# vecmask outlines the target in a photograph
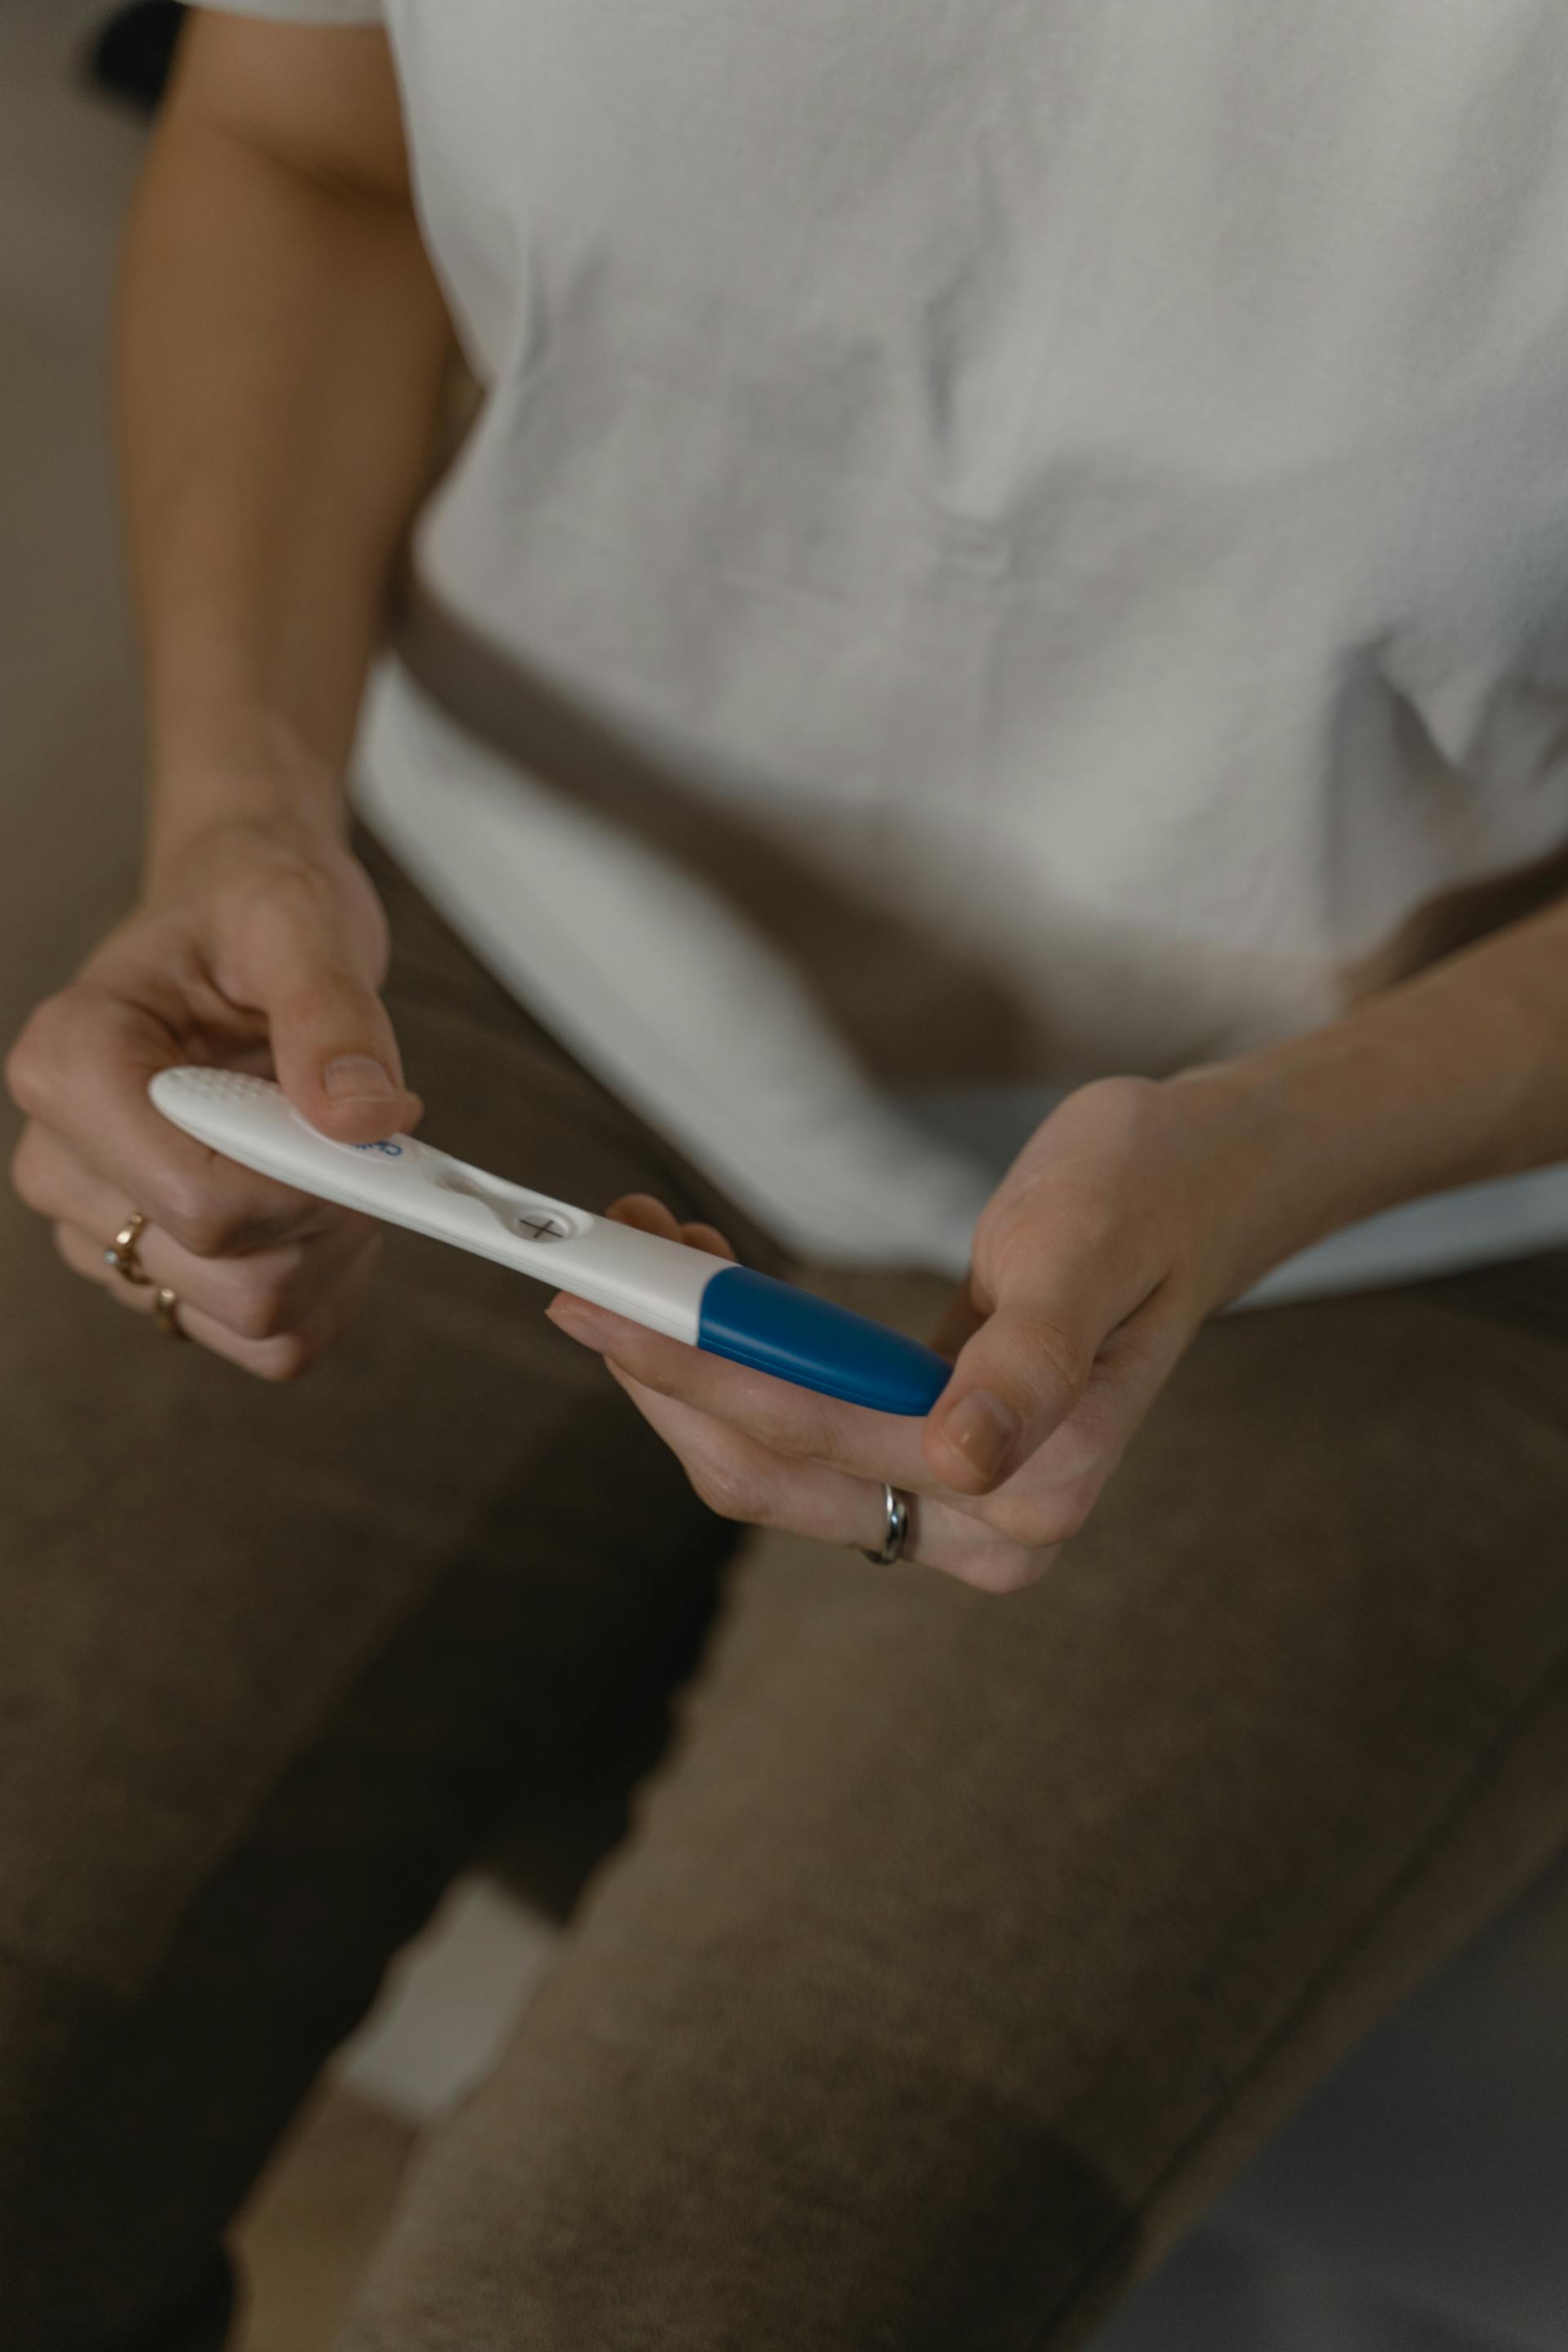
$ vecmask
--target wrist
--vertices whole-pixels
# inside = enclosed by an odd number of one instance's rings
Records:
[[[999,1231],[1039,1219],[1054,1230],[1070,1230],[1083,1218],[1093,1246],[1109,1237],[1112,1255],[1131,1268],[1127,1278],[1141,1298],[1164,1288],[1173,1312],[1198,1323],[1253,1286],[1270,1267],[1312,1240],[1329,1210],[1296,1143],[1294,1103],[1263,1066],[1250,1058],[1188,1069],[1163,1080],[1128,1076],[1092,1081],[1066,1097],[1037,1132],[993,1201]]]
[[[1219,1139],[1214,1174],[1225,1231],[1219,1252],[1226,1297],[1237,1297],[1275,1266],[1342,1229],[1407,1201],[1467,1181],[1472,1171],[1456,1157],[1448,1109],[1420,1052],[1373,1018],[1353,1016],[1274,1046],[1178,1074],[1164,1083]]]
[[[1333,1219],[1316,1177],[1313,1156],[1298,1131],[1298,1109],[1289,1089],[1259,1055],[1192,1067],[1158,1083],[1181,1139],[1189,1225],[1202,1236],[1200,1288],[1205,1313],[1218,1310],[1328,1229]]]
[[[143,887],[148,895],[159,895],[223,837],[239,835],[311,860],[342,849],[348,829],[348,803],[340,776],[285,720],[267,711],[232,711],[167,739],[154,749],[143,864]]]

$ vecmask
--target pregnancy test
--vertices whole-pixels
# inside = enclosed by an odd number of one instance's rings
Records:
[[[719,1256],[595,1215],[477,1169],[407,1135],[356,1146],[330,1139],[304,1120],[276,1085],[245,1074],[187,1066],[163,1070],[149,1084],[153,1103],[177,1127],[225,1156],[300,1190],[500,1263],[687,1344],[842,1401],[896,1414],[924,1415],[945,1387],[952,1368],[938,1353],[863,1316]]]

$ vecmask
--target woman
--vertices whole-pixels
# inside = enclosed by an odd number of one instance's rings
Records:
[[[1339,2051],[1562,1840],[1568,1363],[1566,796],[1568,27],[1544,0],[1214,10],[795,7],[255,0],[195,16],[127,257],[123,395],[129,517],[146,644],[153,782],[140,903],[15,1045],[18,1192],[86,1282],[190,1348],[161,1348],[8,1239],[16,1464],[7,1484],[6,2167],[0,2280],[18,2345],[215,2347],[229,2326],[226,2221],[318,2069],[452,1874],[507,1822],[563,1906],[664,1741],[668,1696],[703,1656],[688,1718],[493,2079],[434,2142],[344,2340],[349,2347],[1067,2347],[1084,2336]],[[412,1246],[365,1303],[377,1238],[363,1222],[211,1159],[150,1109],[149,1076],[190,1057],[273,1070],[307,1118],[350,1144],[410,1128],[545,1189],[762,1264],[923,1268],[954,1374],[923,1425],[827,1403],[559,1298],[549,1335],[503,1273]],[[709,1647],[726,1560],[749,1524],[847,1547],[737,1584]],[[454,467],[426,504],[454,331],[483,397]]]

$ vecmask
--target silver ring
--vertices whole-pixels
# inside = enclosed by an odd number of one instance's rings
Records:
[[[891,1485],[884,1484],[886,1531],[880,1550],[865,1550],[863,1556],[875,1564],[881,1566],[893,1564],[900,1559],[910,1532],[910,1516],[908,1502]]]

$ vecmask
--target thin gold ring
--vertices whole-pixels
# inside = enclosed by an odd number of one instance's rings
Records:
[[[176,1293],[167,1286],[159,1286],[156,1292],[153,1310],[153,1320],[160,1332],[175,1340],[187,1340],[190,1335],[182,1328],[177,1318],[178,1298]]]
[[[113,1242],[104,1252],[104,1261],[132,1286],[152,1286],[152,1278],[142,1270],[137,1256],[139,1239],[149,1221],[142,1212],[134,1211],[116,1234]]]

